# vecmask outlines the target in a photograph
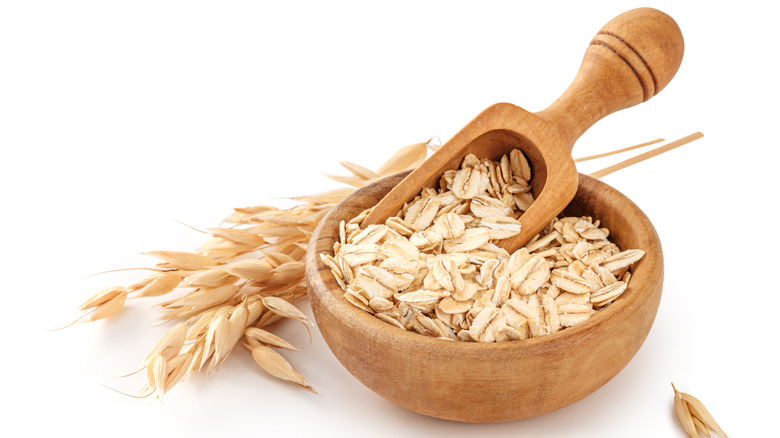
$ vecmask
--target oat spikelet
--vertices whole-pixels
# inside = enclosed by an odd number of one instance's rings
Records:
[[[166,332],[150,351],[144,361],[144,363],[148,363],[154,355],[160,355],[166,359],[171,359],[178,355],[185,343],[187,331],[187,323],[179,323]]]
[[[161,401],[165,390],[166,366],[166,360],[160,355],[155,353],[149,360],[147,367],[147,385],[152,392]]]
[[[81,310],[86,310],[96,308],[101,306],[105,304],[123,293],[126,290],[120,286],[115,286],[102,290],[94,295],[84,302],[80,307]]]
[[[180,381],[185,378],[188,370],[193,360],[193,354],[182,354],[171,359],[167,364],[167,375],[165,381],[164,392],[167,392]]]
[[[206,348],[202,363],[205,363],[210,357],[214,357],[208,370],[209,373],[217,364],[218,358],[224,354],[229,334],[229,319],[224,315],[219,315],[211,323],[207,337]]]
[[[181,281],[181,276],[174,273],[165,273],[155,274],[149,277],[149,282],[140,289],[134,292],[134,298],[149,297],[157,297],[169,293],[177,287]]]
[[[230,228],[208,228],[209,232],[211,232],[213,236],[232,241],[236,243],[246,245],[254,248],[262,245],[266,242],[263,237],[259,235],[246,230]]]
[[[263,281],[273,277],[273,266],[264,260],[256,259],[250,259],[237,262],[221,267],[225,272],[237,277],[249,280],[258,281]]]
[[[279,379],[311,391],[316,392],[306,380],[279,354],[269,347],[261,345],[252,347],[248,346],[251,350],[252,356],[256,363],[264,370],[273,376]]]
[[[686,432],[692,437],[697,437],[696,429],[702,430],[706,436],[710,436],[708,429],[716,433],[719,437],[727,438],[726,434],[723,430],[717,423],[701,401],[690,394],[678,391],[672,383],[675,394],[675,409]],[[688,416],[684,419],[680,415],[680,411],[687,412]],[[690,432],[688,426],[693,425],[692,432]],[[688,417],[692,420],[687,424]],[[678,410],[678,405],[682,406]]]
[[[124,290],[120,290],[114,297],[107,301],[103,302],[99,305],[95,307],[93,311],[88,315],[85,321],[95,321],[113,316],[123,308],[127,297],[127,292]]]
[[[277,297],[264,297],[262,300],[264,305],[277,315],[295,320],[306,324],[310,323],[309,319],[298,309],[287,301]]]
[[[400,149],[396,153],[377,169],[376,173],[380,176],[387,176],[408,169],[417,167],[425,158],[432,139],[426,142],[410,145]]]
[[[340,164],[352,173],[357,177],[364,180],[370,180],[378,178],[379,176],[378,174],[362,166],[346,161],[340,161]]]
[[[218,366],[223,361],[241,338],[248,322],[249,313],[247,307],[243,306],[238,306],[232,313],[228,319],[228,325],[227,332],[223,339],[217,337],[217,341],[223,342],[221,344],[218,342],[215,348],[215,360]]]
[[[182,283],[183,286],[192,287],[200,287],[204,286],[209,287],[216,287],[235,282],[239,278],[218,268],[214,268],[203,271],[199,271],[187,277]]]
[[[213,266],[217,264],[214,260],[199,254],[193,253],[174,251],[151,251],[146,253],[146,254],[163,260],[173,267],[184,270],[198,270]]]
[[[295,352],[299,350],[291,344],[279,337],[269,332],[259,328],[251,327],[246,329],[245,336],[250,345],[255,345],[262,344],[267,346],[291,350]]]
[[[699,438],[687,403],[682,399],[681,394],[672,384],[675,393],[674,400],[674,406],[676,414],[684,430],[689,436],[691,438]]]

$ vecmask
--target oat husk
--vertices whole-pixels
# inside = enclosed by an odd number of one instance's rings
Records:
[[[722,438],[728,438],[726,434],[706,408],[704,406],[702,402],[690,394],[678,391],[673,383],[672,385],[674,392],[674,404],[675,412],[685,432],[692,438],[699,438],[698,430],[707,437],[711,436],[711,432]]]

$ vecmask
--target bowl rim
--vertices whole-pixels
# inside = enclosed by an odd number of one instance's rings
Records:
[[[651,298],[650,294],[637,293],[637,286],[652,278],[652,273],[663,275],[663,256],[659,238],[651,222],[640,208],[627,197],[606,183],[579,173],[579,185],[576,200],[583,186],[591,190],[596,189],[599,196],[612,196],[624,203],[623,210],[637,216],[641,221],[635,225],[643,231],[641,241],[646,241],[645,248],[656,247],[657,251],[645,251],[645,256],[634,266],[630,286],[620,298],[605,308],[596,312],[585,322],[543,336],[521,340],[488,343],[452,341],[431,337],[395,327],[358,308],[347,301],[341,288],[328,266],[321,261],[319,254],[323,252],[333,255],[333,244],[338,237],[338,224],[341,219],[335,219],[341,208],[361,208],[350,204],[358,195],[373,195],[380,183],[399,182],[409,171],[389,176],[354,192],[331,209],[321,221],[312,236],[306,255],[306,280],[311,296],[343,323],[358,329],[368,337],[384,343],[401,341],[408,343],[453,349],[460,354],[483,354],[487,351],[494,353],[534,354],[561,345],[574,343],[583,336],[590,336],[594,327],[605,323],[616,313],[634,313]],[[337,232],[323,236],[331,222]]]

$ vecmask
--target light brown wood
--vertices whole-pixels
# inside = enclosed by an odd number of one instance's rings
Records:
[[[571,156],[571,150],[576,140],[594,123],[607,115],[648,100],[666,86],[678,69],[683,56],[683,39],[679,28],[672,18],[660,11],[649,8],[640,8],[622,14],[607,23],[590,43],[576,77],[562,96],[546,109],[535,114],[507,102],[491,106],[480,114],[389,193],[376,206],[364,224],[382,223],[426,187],[433,187],[446,170],[456,168],[467,154],[472,153],[481,158],[496,159],[515,148],[523,150],[530,162],[533,172],[532,186],[536,202],[520,217],[521,233],[498,244],[511,252],[525,244],[545,226],[573,197],[577,188],[577,172]]]
[[[349,196],[325,217],[312,236],[306,258],[306,273],[312,308],[320,331],[335,356],[358,380],[377,393],[400,406],[425,415],[464,422],[500,422],[541,415],[574,403],[598,389],[625,367],[641,346],[652,325],[660,302],[663,276],[663,255],[657,234],[646,215],[631,201],[612,187],[585,175],[579,175],[579,189],[564,213],[568,215],[589,215],[598,219],[612,231],[610,237],[623,249],[643,249],[647,254],[634,266],[630,286],[619,299],[584,323],[547,336],[521,341],[485,344],[444,341],[400,330],[351,305],[327,266],[320,261],[319,253],[333,254],[332,247],[338,239],[338,224],[374,205],[406,175],[399,174],[384,179]]]

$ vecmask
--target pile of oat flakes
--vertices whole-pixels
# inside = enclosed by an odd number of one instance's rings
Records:
[[[520,232],[519,218],[533,201],[530,184],[531,168],[521,150],[515,149],[499,161],[481,160],[473,155],[466,155],[459,170],[450,170],[441,177],[439,190],[428,188],[382,225],[360,226],[370,210],[340,225],[340,239],[334,246],[334,256],[322,255],[322,259],[331,269],[351,304],[398,328],[442,339],[484,342],[519,340],[550,334],[585,321],[596,311],[610,304],[627,289],[630,278],[629,266],[645,255],[641,250],[621,250],[608,240],[609,231],[590,217],[567,217],[555,220],[527,245],[511,254],[495,244]]]

